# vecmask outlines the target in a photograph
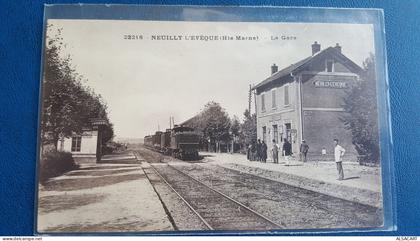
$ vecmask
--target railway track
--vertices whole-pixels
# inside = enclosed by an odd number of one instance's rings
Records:
[[[169,164],[151,164],[151,167],[156,173],[182,200],[209,230],[266,230],[285,229],[284,225],[276,222],[270,219],[236,200],[204,183],[179,169]]]
[[[205,229],[214,230],[259,230],[301,228],[319,228],[338,227],[342,228],[357,227],[375,227],[381,225],[381,211],[376,208],[340,199],[292,186],[256,175],[244,173],[225,168],[178,161],[169,157],[151,164],[150,171],[156,174],[161,180],[162,185],[168,186],[179,198],[181,203],[186,203],[185,208],[192,210],[193,223],[201,223],[201,230]],[[247,221],[247,216],[258,216],[265,221],[261,224],[257,224]],[[240,217],[241,213],[230,212],[229,209],[234,209],[235,205],[241,209],[249,209],[244,218]],[[223,205],[217,205],[217,202],[224,203],[229,201],[234,203],[233,207],[227,207],[225,212]],[[218,200],[212,196],[219,196],[224,197]],[[173,165],[175,160],[179,165]]]
[[[260,189],[259,197],[263,197],[271,196],[270,200],[274,201],[284,208],[292,210],[295,206],[307,211],[311,210],[316,212],[322,216],[316,215],[318,221],[324,220],[326,226],[331,225],[327,220],[336,220],[331,223],[333,224],[337,221],[343,224],[347,227],[363,227],[376,226],[380,225],[380,220],[373,220],[368,218],[372,215],[363,215],[369,213],[373,215],[377,210],[377,208],[337,198],[332,197],[296,187],[293,187],[283,183],[251,174],[240,173],[236,171],[220,167],[211,169],[202,165],[193,164],[183,166],[181,171],[190,173],[188,175],[198,178],[204,183],[210,183],[216,189],[223,192],[234,187],[236,191],[231,196],[237,200],[244,202],[251,202],[251,209],[253,201],[249,194],[251,190]],[[308,212],[298,219],[307,219],[312,215]],[[212,176],[208,176],[204,173],[210,173],[221,178],[215,179]]]

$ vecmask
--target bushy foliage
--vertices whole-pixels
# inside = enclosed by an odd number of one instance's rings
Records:
[[[239,136],[241,132],[241,124],[239,119],[235,114],[231,120],[230,129],[230,131],[229,131],[232,136]]]
[[[251,143],[251,142],[256,140],[257,138],[257,129],[256,114],[252,114],[252,116],[247,108],[244,113],[244,118],[243,122],[241,126],[241,138],[245,143],[243,144],[248,145]]]
[[[67,152],[53,151],[45,153],[42,157],[40,161],[39,176],[41,183],[52,177],[58,176],[68,171],[73,170],[79,168],[75,163],[71,153]]]
[[[97,94],[91,89],[83,85],[85,79],[73,69],[71,56],[63,54],[65,47],[60,29],[56,29],[53,25],[48,25],[47,31],[47,39],[45,48],[43,80],[41,132],[42,144],[52,144],[57,148],[57,143],[60,137],[69,137],[74,133],[80,134],[83,128],[88,126],[91,118],[101,118],[108,121],[107,106],[101,96]],[[103,140],[105,142],[111,139],[114,135],[112,125],[104,127]]]
[[[199,114],[188,120],[187,125],[202,133],[203,142],[212,144],[221,143],[225,143],[229,141],[235,140],[235,149],[243,147],[250,143],[257,138],[256,118],[255,114],[250,114],[249,110],[245,110],[244,115],[243,122],[236,116],[230,117],[223,107],[218,103],[211,101],[205,105],[203,110]]]
[[[226,141],[230,139],[229,132],[230,127],[231,123],[229,116],[226,111],[222,108],[220,104],[212,101],[205,105],[204,109],[199,116],[200,128],[202,131],[205,139],[210,140],[210,142],[215,142]]]
[[[346,128],[350,130],[352,134],[352,141],[359,155],[359,161],[361,164],[374,163],[379,163],[380,161],[379,139],[378,126],[378,120],[376,90],[375,63],[373,54],[370,57],[366,59],[363,65],[363,72],[361,75],[361,80],[355,84],[355,85],[344,99],[344,108],[346,113],[343,119]]]

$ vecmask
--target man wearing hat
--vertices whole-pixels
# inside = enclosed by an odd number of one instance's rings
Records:
[[[307,160],[307,153],[309,149],[309,147],[305,140],[302,140],[302,142],[300,146],[300,159],[302,162],[306,162]]]

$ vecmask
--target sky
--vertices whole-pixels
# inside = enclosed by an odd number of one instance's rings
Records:
[[[242,119],[244,110],[248,107],[248,97],[249,85],[259,83],[270,75],[270,66],[275,63],[281,69],[311,55],[311,44],[315,41],[321,44],[321,50],[339,43],[342,47],[342,53],[361,66],[370,53],[374,53],[373,26],[364,24],[281,23],[223,22],[187,22],[116,20],[48,20],[48,24],[53,24],[47,36],[53,36],[56,28],[61,28],[63,40],[66,46],[62,54],[71,54],[73,67],[86,79],[85,84],[102,96],[108,106],[110,120],[114,125],[115,137],[124,138],[141,138],[154,132],[159,128],[163,130],[169,127],[169,117],[173,116],[176,123],[180,123],[198,114],[209,101],[216,101],[226,110],[231,117],[235,115]],[[215,40],[211,41],[191,40],[191,36],[229,36],[258,37],[258,40]],[[182,40],[155,40],[167,36],[181,36]],[[125,35],[136,35],[143,38],[132,40],[125,39]],[[289,40],[282,40],[281,36],[289,36]]]

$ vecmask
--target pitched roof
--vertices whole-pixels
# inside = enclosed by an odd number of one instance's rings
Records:
[[[184,125],[187,126],[191,124],[192,122],[196,121],[196,120],[199,116],[201,114],[196,114],[196,115],[186,120],[181,123],[180,124],[180,125]]]
[[[314,60],[327,53],[330,53],[334,55],[338,59],[342,60],[343,63],[351,68],[357,73],[363,70],[358,65],[348,58],[335,48],[333,47],[329,47],[315,54],[297,62],[287,67],[280,70],[258,84],[256,85],[252,88],[253,90],[261,87],[264,86],[273,81],[279,79],[292,73],[298,71]]]

